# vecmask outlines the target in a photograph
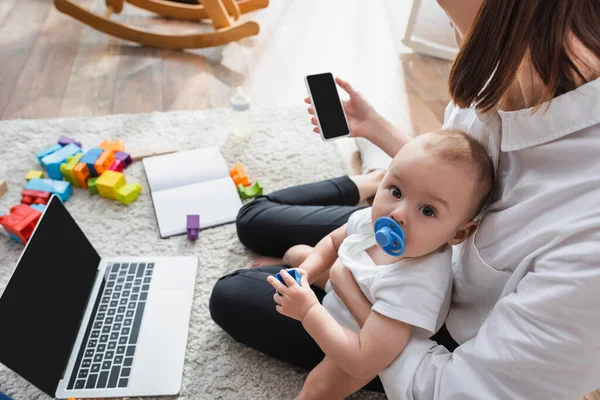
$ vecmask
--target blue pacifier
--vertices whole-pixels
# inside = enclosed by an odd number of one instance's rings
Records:
[[[401,256],[405,250],[405,239],[403,231],[397,222],[388,217],[381,217],[376,220],[374,227],[376,241],[383,250],[388,254],[392,256]]]

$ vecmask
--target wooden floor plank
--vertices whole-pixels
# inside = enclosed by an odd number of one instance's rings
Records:
[[[112,113],[120,50],[125,43],[124,41],[99,32],[89,27],[85,26],[82,33],[78,50],[68,82],[59,115],[65,117],[106,115]],[[99,14],[103,13],[106,8],[105,2],[97,2],[91,10]]]
[[[51,9],[47,1],[41,0],[28,1],[15,3],[8,1],[1,6],[6,14],[0,26],[0,54],[2,54],[2,66],[0,70],[0,112],[0,118],[7,119],[3,114],[11,98],[15,93],[17,83],[24,69],[26,69],[31,52],[34,47],[39,34],[42,30],[45,21]]]
[[[79,46],[79,41],[74,39],[80,37],[83,25],[59,12],[51,7],[40,33],[31,52],[30,56],[13,90],[13,94],[2,115],[3,119],[28,118],[52,118],[58,116],[72,66]],[[91,4],[94,0],[81,0],[79,4],[86,5]]]

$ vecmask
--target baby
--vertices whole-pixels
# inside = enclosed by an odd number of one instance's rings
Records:
[[[420,135],[405,145],[392,161],[377,191],[372,207],[357,210],[346,224],[322,239],[309,253],[305,253],[307,246],[291,248],[283,259],[299,260],[294,263],[302,277],[301,286],[283,269],[281,274],[286,286],[271,275],[267,280],[276,290],[274,297],[279,312],[300,321],[326,355],[322,362],[310,373],[298,398],[343,398],[360,389],[392,363],[400,354],[413,335],[431,336],[441,327],[448,311],[452,278],[451,263],[451,246],[461,243],[474,232],[477,226],[475,219],[487,198],[494,179],[493,165],[482,145],[462,131],[443,131]],[[359,288],[373,306],[361,329],[327,280],[331,268],[349,270]],[[391,255],[376,241],[374,225],[380,217],[389,217],[398,224],[404,236],[405,250],[401,256]],[[321,306],[309,285],[313,283],[327,292]]]

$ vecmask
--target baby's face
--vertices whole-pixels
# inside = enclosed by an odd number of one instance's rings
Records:
[[[447,162],[437,155],[427,152],[421,140],[414,140],[403,147],[391,164],[376,194],[372,208],[372,217],[373,223],[382,216],[393,218],[401,227],[405,235],[405,250],[404,257],[420,257],[432,252],[453,239],[458,229],[468,222],[469,214],[472,210],[473,195],[475,186],[473,180],[464,169]]]

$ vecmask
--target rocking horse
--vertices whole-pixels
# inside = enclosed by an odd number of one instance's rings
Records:
[[[102,17],[81,7],[71,0],[55,0],[54,4],[59,11],[74,18],[95,29],[110,35],[147,46],[172,49],[188,49],[218,46],[250,36],[259,34],[259,25],[254,21],[236,22],[241,14],[267,7],[270,0],[201,0],[201,4],[195,5],[174,3],[163,0],[105,0],[107,9]],[[172,18],[187,20],[194,20],[211,19],[215,31],[194,34],[178,35],[157,34],[110,20],[112,14],[121,12],[125,2],[153,13]]]

